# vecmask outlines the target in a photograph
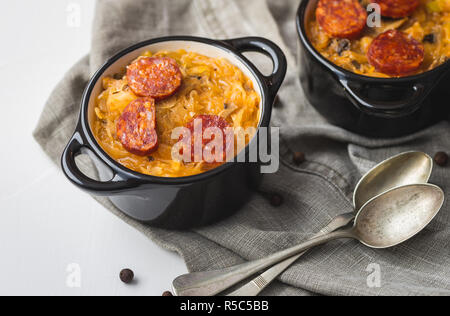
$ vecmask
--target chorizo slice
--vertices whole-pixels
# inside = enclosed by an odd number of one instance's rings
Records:
[[[370,64],[375,67],[377,71],[393,76],[402,76],[410,74],[419,69],[424,60],[424,45],[407,34],[397,30],[390,30],[381,34],[373,40],[369,48],[367,55]]]
[[[202,160],[211,163],[221,163],[226,161],[228,151],[234,148],[234,136],[231,143],[227,142],[227,129],[231,128],[230,124],[223,118],[219,116],[213,115],[197,115],[185,126],[189,129],[191,136],[191,161],[195,162],[199,159],[195,155],[195,140],[201,137],[202,141]],[[216,155],[215,148],[210,148],[207,152],[211,153],[212,157],[205,157],[205,150],[210,143],[214,141],[216,135],[212,135],[212,137],[206,138],[205,131],[210,128],[217,128],[221,131],[223,139],[223,143],[222,152]],[[202,134],[196,133],[196,124],[200,123],[202,124]],[[221,159],[217,159],[218,156]],[[179,138],[182,140],[182,137]]]
[[[125,149],[131,153],[140,156],[147,156],[157,150],[158,146],[158,137],[156,131],[156,114],[155,99],[147,97],[145,98],[140,98],[133,101],[127,106],[119,118],[116,125],[116,130],[117,136]]]
[[[381,10],[381,15],[386,17],[395,18],[400,18],[409,16],[418,8],[420,4],[420,0],[371,0],[371,2],[379,5]]]
[[[358,0],[320,0],[316,9],[316,18],[320,26],[323,28],[325,32],[334,37],[352,39],[356,37],[364,30],[367,19],[367,11],[362,6]]]
[[[128,83],[132,91],[137,95],[143,97],[151,97],[157,100],[160,100],[168,97],[174,94],[179,88],[182,82],[182,73],[177,63],[174,59],[166,57],[144,57],[139,59],[127,67],[127,75]]]

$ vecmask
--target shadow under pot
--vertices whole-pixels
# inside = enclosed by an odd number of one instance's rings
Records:
[[[429,71],[417,75],[397,78],[377,78],[360,75],[344,69],[334,64],[321,55],[313,46],[308,37],[307,26],[314,16],[318,0],[306,0],[301,2],[297,15],[297,29],[300,41],[299,62],[299,75],[306,97],[313,107],[332,124],[362,135],[379,138],[386,138],[397,137],[413,133],[449,118],[450,110],[448,103],[450,96],[449,82],[450,78],[450,60]]]
[[[231,215],[246,203],[260,183],[262,178],[261,168],[263,164],[258,154],[256,162],[249,162],[250,147],[257,146],[260,129],[269,127],[273,103],[286,74],[287,65],[285,56],[275,44],[263,38],[243,38],[223,41],[194,37],[181,36],[153,39],[133,46],[119,53],[112,58],[96,73],[87,86],[82,101],[80,118],[75,132],[62,156],[62,167],[65,174],[72,183],[93,195],[108,197],[113,204],[124,213],[134,219],[153,226],[174,229],[185,229],[209,224]],[[239,68],[253,83],[254,88],[260,96],[260,117],[257,134],[245,149],[245,164],[231,161],[207,172],[193,176],[177,178],[167,178],[145,175],[126,168],[110,157],[96,141],[91,128],[95,115],[96,98],[102,91],[102,79],[120,72],[135,59],[148,51],[176,51],[181,49],[215,58],[224,58]],[[272,75],[264,76],[242,53],[251,51],[261,53],[271,57],[274,68]],[[95,180],[83,174],[74,160],[79,154],[86,154],[92,159],[99,173],[100,181]]]

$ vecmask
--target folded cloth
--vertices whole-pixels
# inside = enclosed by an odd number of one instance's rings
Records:
[[[418,150],[432,154],[450,149],[450,122],[443,122],[427,130],[403,138],[387,140],[365,138],[327,124],[305,100],[296,72],[296,34],[294,21],[298,0],[98,0],[94,22],[92,49],[89,56],[82,59],[71,69],[49,98],[34,135],[47,154],[57,163],[66,144],[74,130],[79,111],[82,92],[89,78],[105,60],[119,50],[143,40],[166,35],[194,35],[221,39],[245,36],[263,36],[276,42],[286,53],[289,65],[288,74],[279,96],[279,106],[274,110],[273,125],[281,127],[281,167],[277,173],[265,176],[261,191],[281,193],[284,200],[283,206],[273,207],[264,196],[255,192],[250,202],[232,217],[215,225],[190,231],[178,232],[148,227],[123,215],[106,198],[96,198],[105,207],[163,247],[177,252],[183,257],[190,272],[222,268],[249,260],[263,257],[306,240],[319,231],[335,216],[352,210],[351,195],[359,178],[378,162],[403,151]],[[278,280],[264,291],[264,295],[450,295],[450,207],[447,201],[440,214],[425,231],[411,241],[389,250],[372,250],[352,240],[339,240],[313,250],[285,272]],[[437,167],[430,181],[444,188],[448,199],[450,190],[449,168]],[[293,164],[292,153],[297,151],[305,152],[307,161],[299,166]],[[87,161],[83,161],[86,171],[93,172],[93,166]]]

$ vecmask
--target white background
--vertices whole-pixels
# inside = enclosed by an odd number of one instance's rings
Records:
[[[171,281],[178,275],[187,272],[181,259],[174,254],[161,249],[139,233],[112,215],[89,196],[72,186],[54,164],[48,159],[34,140],[32,134],[47,98],[54,87],[72,65],[89,52],[95,0],[16,0],[6,2],[0,11],[0,26],[2,42],[0,53],[0,86],[1,106],[0,141],[1,154],[0,159],[1,173],[0,194],[0,295],[161,295],[163,291],[170,289]],[[67,286],[67,268],[73,262],[81,267],[81,288],[71,288]],[[136,273],[137,283],[132,285],[123,285],[118,277],[121,268],[131,268]],[[68,18],[73,4],[80,7],[81,18],[79,27],[71,27]]]

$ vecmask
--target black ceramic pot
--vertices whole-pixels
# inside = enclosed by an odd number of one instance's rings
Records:
[[[225,58],[237,66],[254,82],[254,86],[261,96],[261,118],[258,127],[269,127],[273,103],[286,73],[287,64],[284,54],[274,43],[262,38],[248,38],[220,41],[194,37],[181,36],[154,39],[133,46],[119,53],[111,59],[96,73],[87,86],[82,101],[80,119],[74,134],[62,156],[62,167],[69,180],[80,188],[94,195],[107,196],[122,212],[135,219],[156,226],[168,228],[181,229],[207,224],[230,215],[245,203],[260,182],[262,175],[260,171],[261,161],[254,163],[245,163],[229,162],[211,171],[195,176],[179,178],[165,178],[148,176],[129,170],[110,158],[97,142],[89,126],[95,117],[94,108],[96,98],[102,90],[102,78],[118,73],[127,65],[146,51],[153,51],[185,49],[216,58]],[[273,75],[265,76],[241,53],[249,51],[259,52],[267,55],[274,61]],[[94,180],[81,173],[75,162],[76,155],[88,154],[94,162],[98,170],[101,181]],[[250,147],[257,144],[256,136],[246,149],[247,161]]]
[[[299,64],[300,77],[306,96],[312,105],[331,123],[357,133],[373,137],[396,137],[415,132],[449,117],[450,109],[450,61],[430,71],[413,76],[398,78],[373,78],[352,73],[330,62],[317,51],[309,41],[306,26],[309,20],[314,17],[317,0],[302,0],[297,15],[297,28],[300,41]]]

